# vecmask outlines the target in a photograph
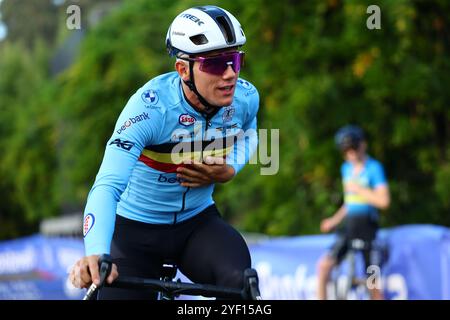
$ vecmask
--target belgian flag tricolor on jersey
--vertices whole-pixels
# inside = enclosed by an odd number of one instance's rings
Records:
[[[174,173],[178,167],[183,165],[183,161],[192,160],[201,162],[206,156],[222,157],[226,157],[233,149],[234,144],[237,139],[237,135],[234,135],[214,140],[200,141],[167,143],[156,145],[146,146],[138,159],[148,166],[156,170],[168,173]]]

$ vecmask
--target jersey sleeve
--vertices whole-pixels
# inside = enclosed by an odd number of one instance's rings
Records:
[[[346,167],[347,169],[346,163],[342,163],[341,167],[340,168],[341,177],[343,184],[347,178],[347,172]]]
[[[371,174],[371,185],[375,188],[379,187],[380,186],[387,185],[387,180],[385,174],[384,169],[381,163],[377,161],[376,161],[372,167]]]
[[[88,195],[86,206],[84,212],[83,232],[86,255],[110,253],[110,245],[114,229],[117,204],[128,183],[132,171],[144,147],[153,142],[159,137],[163,114],[156,108],[149,109],[141,100],[140,94],[136,93],[130,99],[119,117],[112,135],[107,142],[103,160],[93,185]]]
[[[255,87],[253,88],[254,92],[250,95],[248,108],[246,114],[245,121],[243,124],[241,134],[238,135],[238,138],[231,153],[226,157],[226,162],[233,167],[235,171],[235,176],[245,165],[253,155],[257,148],[258,143],[257,126],[257,114],[259,107],[259,95]]]

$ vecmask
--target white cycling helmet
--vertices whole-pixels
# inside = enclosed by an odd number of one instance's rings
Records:
[[[181,52],[190,55],[226,48],[242,46],[246,42],[246,38],[239,22],[232,14],[225,10],[216,6],[207,5],[209,6],[201,6],[188,9],[179,14],[174,20],[168,30],[166,38],[166,46],[170,56],[178,56]]]

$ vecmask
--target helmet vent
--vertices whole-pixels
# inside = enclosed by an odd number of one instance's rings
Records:
[[[227,43],[233,43],[236,41],[234,37],[234,32],[233,32],[229,23],[227,19],[223,16],[219,16],[215,18],[222,32]]]
[[[196,45],[200,45],[207,44],[208,42],[208,40],[204,34],[198,34],[200,35],[191,36],[189,39]]]

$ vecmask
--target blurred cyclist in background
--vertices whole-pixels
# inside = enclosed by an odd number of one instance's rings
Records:
[[[322,221],[320,226],[321,232],[330,232],[340,225],[337,240],[328,253],[321,258],[318,264],[318,299],[327,299],[326,287],[331,271],[335,265],[339,264],[347,252],[350,241],[355,238],[364,240],[370,246],[363,250],[366,268],[374,262],[370,261],[371,243],[375,239],[378,228],[378,209],[387,209],[390,204],[390,195],[387,182],[382,164],[367,154],[367,144],[363,130],[359,126],[349,125],[340,129],[335,136],[335,142],[345,160],[341,168],[344,192],[344,203],[333,216]],[[370,290],[371,299],[384,299],[381,290],[375,288]]]
[[[100,254],[111,254],[114,263],[112,273],[106,282],[110,283],[119,275],[152,278],[160,278],[164,263],[174,263],[191,281],[237,288],[243,288],[244,270],[251,267],[249,250],[240,233],[222,219],[212,197],[214,183],[223,183],[232,179],[251,157],[257,147],[256,118],[259,105],[259,94],[252,84],[238,77],[245,55],[239,48],[247,41],[239,21],[227,11],[215,6],[203,6],[189,9],[179,14],[168,29],[166,43],[169,54],[176,58],[175,66],[176,72],[161,75],[151,80],[133,94],[119,117],[112,135],[107,143],[103,161],[85,206],[83,227],[86,256],[77,262],[70,273],[70,279],[75,287],[86,288],[93,282],[99,284],[98,259]],[[149,291],[111,288],[102,288],[99,293],[99,299],[154,299],[156,295]],[[255,135],[248,135],[247,131],[253,131]]]

